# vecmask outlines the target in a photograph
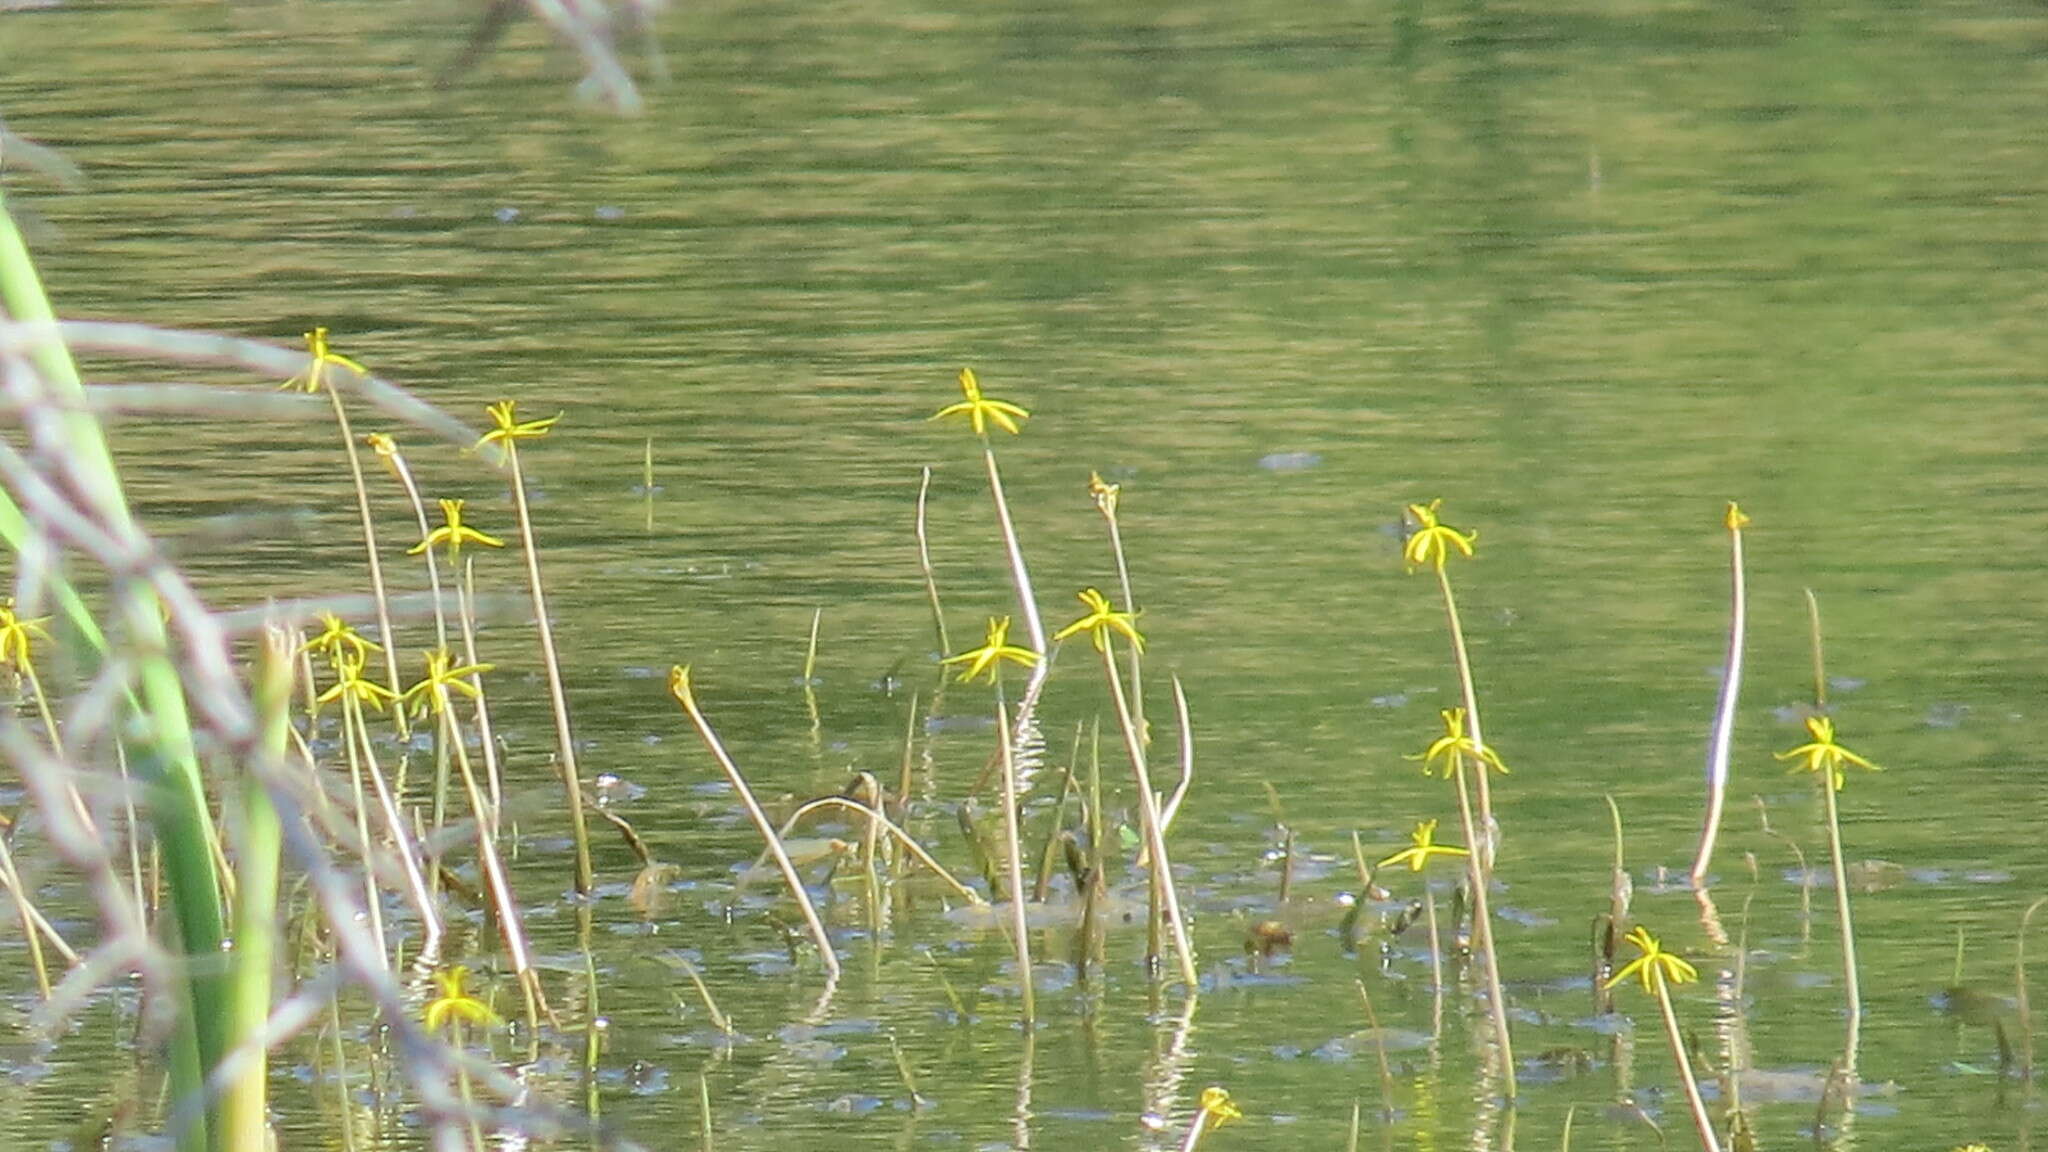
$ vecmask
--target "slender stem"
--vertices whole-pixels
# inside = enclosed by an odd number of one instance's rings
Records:
[[[1661,969],[1652,968],[1655,989],[1673,1059],[1679,1073],[1693,1122],[1704,1152],[1720,1152],[1720,1147],[1685,1050],[1681,1032]]]
[[[1690,876],[1693,887],[1704,888],[1725,806],[1733,728],[1741,679],[1746,627],[1746,583],[1740,515],[1732,507],[1729,515],[1731,600],[1729,634],[1722,681],[1707,756],[1708,803],[1701,839]]]
[[[718,762],[757,830],[772,852],[793,899],[798,903],[811,936],[819,951],[830,980],[837,980],[841,967],[826,930],[794,865],[739,769],[700,710],[689,682],[687,670],[679,666],[672,670],[669,687],[671,693],[689,717],[707,748]]]
[[[479,866],[484,876],[504,943],[525,997],[528,1028],[537,1029],[540,1016],[548,1009],[524,931],[521,913],[490,830],[496,819],[476,780],[467,751],[463,734],[446,685],[438,682],[433,685],[433,706],[440,718],[439,738],[451,749],[476,821]]]
[[[261,1041],[270,1012],[279,917],[278,896],[283,835],[277,811],[259,777],[252,771],[243,778],[241,836],[234,947],[231,959],[234,1010],[233,1041],[240,1047],[252,1047],[257,1054],[235,1075],[224,1093],[220,1139],[226,1149],[261,1149],[267,1145],[267,1058]],[[267,631],[258,687],[258,709],[262,726],[260,755],[280,764],[287,744],[292,679],[292,642],[281,630]]]
[[[1107,522],[1125,609],[1135,614],[1139,611],[1134,595],[1121,536],[1116,504],[1112,500],[1103,513]],[[1149,740],[1149,731],[1145,723],[1142,683],[1142,654],[1134,644],[1128,654],[1131,682],[1130,691],[1134,721],[1142,734]],[[1170,827],[1172,806],[1169,805],[1164,823]]]
[[[1164,804],[1161,817],[1162,831],[1169,831],[1191,784],[1194,768],[1194,742],[1187,700],[1179,677],[1175,675],[1172,680],[1180,744],[1180,775],[1174,790]]]
[[[855,813],[874,823],[879,831],[888,833],[922,864],[936,875],[958,895],[971,904],[979,905],[986,903],[973,889],[966,886],[941,865],[913,838],[878,809],[841,795],[830,795],[809,801],[792,813],[778,831],[777,840],[784,838],[804,816],[823,808],[841,808]]]
[[[316,376],[313,383],[323,388],[329,397],[341,436],[354,489],[379,628],[379,638],[385,658],[388,686],[394,694],[402,691],[387,592],[382,570],[374,521],[359,453],[349,418],[339,392]],[[408,733],[408,722],[403,709],[394,709],[394,719],[402,740]],[[325,366],[315,366],[316,373]]]
[[[1072,748],[1056,792],[1054,809],[1050,825],[1039,855],[1039,862],[1033,888],[1033,901],[1042,904],[1048,899],[1052,874],[1054,850],[1065,828],[1065,811],[1069,794],[1074,790],[1073,780],[1078,764],[1083,726],[1077,722]]]
[[[1487,748],[1483,735],[1474,679],[1460,616],[1445,567],[1439,562],[1436,569],[1471,739],[1474,746],[1481,749]],[[1477,772],[1478,813],[1485,835],[1478,839],[1472,838],[1472,829],[1467,829],[1467,842],[1484,875],[1490,877],[1493,870],[1497,824],[1491,808],[1489,783],[1483,764]]]
[[[2014,967],[2015,979],[2015,1007],[2022,1039],[2021,1077],[2030,1084],[2033,1078],[2035,1052],[2034,1029],[2025,959],[2025,942],[2031,921],[2038,910],[2048,903],[2048,897],[2041,897],[2030,904],[2021,917],[2016,941]]]
[[[1821,773],[1820,778],[1825,800],[1838,918],[1841,929],[1847,1021],[1844,1068],[1853,1077],[1857,1063],[1862,1012],[1856,952],[1835,790],[1827,773]]]
[[[154,787],[156,833],[170,874],[177,949],[190,964],[184,983],[185,1002],[173,1043],[173,1089],[180,1097],[202,1091],[204,1078],[226,1050],[226,977],[217,962],[225,935],[217,839],[198,763],[181,669],[173,661],[161,600],[150,581],[121,580],[117,612],[125,627],[140,681],[139,703],[134,707],[139,742],[148,754],[142,766]],[[104,432],[85,397],[83,382],[65,344],[55,340],[39,344],[29,355],[35,376],[48,391],[50,428],[61,439],[67,475],[75,481],[85,506],[123,537],[141,540]],[[57,319],[25,243],[0,197],[0,309],[18,324],[55,324]],[[180,1148],[201,1148],[210,1143],[204,1122],[195,1121],[176,1134]],[[23,528],[23,519],[11,499],[3,503],[8,528]],[[74,595],[65,595],[66,605],[89,617]],[[96,623],[86,634],[101,635]]]
[[[39,928],[39,919],[16,867],[6,836],[0,834],[0,882],[4,882],[15,905],[36,977],[40,995],[46,1003],[53,992],[42,944],[42,933]]]
[[[1438,914],[1433,888],[1424,875],[1424,897],[1426,926],[1429,938],[1433,990],[1440,996],[1445,987],[1443,972],[1443,955]]]
[[[1488,1011],[1498,1050],[1497,1057],[1506,1097],[1511,1101],[1517,1096],[1516,1072],[1492,928],[1487,875],[1478,861],[1476,849],[1466,857],[1469,885],[1472,891],[1474,942],[1481,955],[1487,985]],[[1464,774],[1465,763],[1454,765],[1463,831],[1468,845],[1477,845],[1473,810]],[[1469,766],[1483,778],[1486,769],[1484,763],[1473,763]]]
[[[1043,656],[1047,653],[1047,639],[1021,548],[1004,492],[992,447],[984,440],[984,460],[991,492],[1005,547],[1012,580],[1026,624],[1033,650]],[[1020,713],[1020,728],[1024,722]]]
[[[654,527],[654,471],[653,438],[645,438],[643,446],[643,477],[644,531],[651,534]]]
[[[422,948],[425,954],[436,954],[443,929],[420,866],[417,848],[407,826],[408,822],[386,780],[369,737],[359,700],[352,694],[344,694],[344,706],[349,718],[348,731],[358,743],[362,763],[372,784],[401,864],[406,883],[422,925],[424,937]]]
[[[498,758],[496,740],[481,676],[473,673],[469,679],[475,690],[473,701],[479,744],[484,758],[490,803],[488,817],[490,835],[495,838],[498,834],[503,802],[502,775]],[[458,614],[464,645],[464,664],[480,665],[476,640],[475,611],[474,556],[466,560],[459,587]]]
[[[1017,772],[1011,748],[1008,709],[998,693],[997,706],[1002,763],[1002,796],[1010,905],[1010,925],[1015,953],[1022,1004],[1022,1024],[1027,1033],[1035,1027],[1034,979],[1029,946],[1018,810]]]
[[[952,653],[930,553],[927,528],[927,514],[928,496],[932,474],[930,466],[925,466],[922,471],[917,503],[915,530],[921,569],[941,655]]]
[[[402,453],[392,443],[390,452],[386,458],[392,472],[400,480],[414,513],[422,541],[428,537],[432,531],[421,494]],[[437,648],[447,649],[449,643],[442,591],[434,549],[428,548],[422,552],[428,572],[436,628]]]
[[[1180,971],[1188,996],[1193,997],[1199,990],[1196,960],[1188,935],[1168,857],[1160,815],[1147,768],[1143,742],[1128,706],[1111,642],[1105,639],[1100,648],[1105,674],[1110,686],[1114,708],[1124,736],[1136,783],[1143,835],[1147,845],[1151,872],[1157,878],[1166,917],[1173,936]]]
[[[1812,588],[1805,588],[1804,595],[1807,611],[1815,707],[1824,712],[1827,706],[1827,687],[1820,611],[1816,595]]]
[[[522,544],[558,738],[558,754],[563,775],[576,854],[576,891],[585,898],[593,893],[594,883],[575,746],[559,661],[546,604],[538,557],[516,441],[507,439],[505,445]]]
[[[389,953],[381,908],[382,901],[372,861],[376,858],[376,845],[369,831],[369,807],[368,794],[364,786],[365,773],[361,761],[361,746],[356,735],[358,724],[352,698],[344,694],[343,725],[344,748],[350,770],[358,845],[363,863],[363,876],[365,907],[376,952],[388,961]]]
[[[1354,981],[1360,995],[1368,1023],[1373,1032],[1375,1051],[1383,1096],[1382,1117],[1393,1117],[1395,1110],[1395,1089],[1387,1054],[1385,1036],[1375,1011],[1367,988],[1362,978]]]

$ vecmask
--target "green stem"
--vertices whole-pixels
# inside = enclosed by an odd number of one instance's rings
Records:
[[[141,761],[155,803],[154,820],[171,886],[176,945],[187,962],[184,1010],[173,1046],[173,1092],[181,1098],[204,1091],[205,1077],[225,1052],[228,1011],[221,947],[225,936],[219,872],[215,868],[215,836],[197,761],[180,671],[172,661],[160,602],[148,584],[132,577],[119,583],[120,610],[141,684],[139,719],[145,753]],[[67,348],[53,337],[30,352],[31,361],[59,410],[52,417],[62,427],[68,459],[86,505],[105,524],[124,536],[138,534],[103,430],[86,399],[81,378]],[[22,237],[0,198],[0,307],[17,323],[55,325],[55,315]],[[208,1148],[206,1120],[200,1118],[176,1135],[181,1149]],[[25,541],[27,526],[10,500],[4,526],[20,529]],[[83,605],[59,588],[68,612],[83,613]]]
[[[234,950],[230,966],[234,1007],[233,1038],[238,1046],[255,1046],[268,1024],[275,962],[282,833],[279,817],[258,768],[244,774]],[[261,755],[273,765],[281,763],[287,742],[292,674],[292,642],[280,631],[267,632],[258,687],[258,707],[261,725]],[[261,1149],[267,1144],[267,1058],[258,1054],[226,1088],[222,1104],[221,1145],[224,1150]]]

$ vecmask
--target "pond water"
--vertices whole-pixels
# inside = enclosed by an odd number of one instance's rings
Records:
[[[2029,4],[983,3],[966,10],[858,1],[688,5],[659,19],[666,79],[632,120],[577,106],[572,63],[529,24],[445,89],[432,82],[470,30],[451,4],[83,5],[0,14],[0,115],[85,170],[83,191],[9,176],[61,310],[279,340],[324,323],[341,350],[468,419],[502,396],[564,420],[526,459],[585,764],[677,877],[652,915],[627,899],[636,861],[600,824],[596,957],[609,1027],[596,1094],[606,1124],[655,1148],[695,1146],[703,1075],[718,1149],[1176,1147],[1203,1085],[1226,1084],[1246,1113],[1205,1148],[1341,1147],[1357,1100],[1367,1147],[1555,1147],[1644,1148],[1692,1139],[1650,1001],[1623,993],[1634,1027],[1594,1015],[1586,939],[1610,887],[1609,794],[1624,814],[1638,917],[1704,971],[1676,1008],[1708,1054],[1739,1030],[1759,1075],[1743,1094],[1762,1147],[1808,1140],[1844,1026],[1832,900],[1800,882],[1828,859],[1818,793],[1779,764],[1810,692],[1804,588],[1819,598],[1842,740],[1885,766],[1842,793],[1866,1001],[1857,1107],[1821,1134],[1842,1148],[2028,1147],[2035,1107],[1981,1021],[1941,1010],[1961,932],[1966,978],[2009,996],[2016,921],[2043,885],[2042,691],[2048,240],[2048,19]],[[1088,474],[1116,480],[1147,647],[1146,701],[1170,763],[1170,673],[1187,687],[1197,775],[1172,837],[1206,989],[1191,1003],[1141,967],[1142,929],[1115,928],[1106,973],[1076,980],[1057,928],[1044,932],[1036,1040],[1023,1038],[1002,933],[946,914],[934,888],[874,934],[857,888],[832,888],[844,977],[831,989],[807,951],[792,969],[763,884],[725,916],[757,838],[662,685],[670,663],[692,663],[708,712],[765,797],[823,795],[864,769],[892,779],[913,726],[916,834],[971,873],[954,812],[994,746],[986,690],[940,682],[912,528],[921,468],[931,466],[931,550],[956,649],[1014,607],[972,437],[929,421],[964,364],[1033,417],[996,449],[1049,622],[1079,615],[1074,590],[1116,580]],[[1421,818],[1456,823],[1452,794],[1412,764],[1458,695],[1433,581],[1399,563],[1401,506],[1434,498],[1480,545],[1455,571],[1492,744],[1501,751],[1498,934],[1524,1083],[1511,1132],[1481,1077],[1487,1012],[1462,967],[1437,1010],[1419,935],[1348,954],[1337,935],[1354,831],[1378,860]],[[251,543],[191,555],[201,585],[229,604],[360,586],[354,507],[329,426],[153,422],[116,431],[132,491],[169,535],[225,511],[304,511]],[[516,875],[553,987],[581,986],[544,691],[515,604],[484,635],[522,828]],[[137,1080],[114,1003],[50,1045],[10,1036],[0,1114],[22,1148],[72,1142]],[[1702,753],[1726,638],[1726,499],[1749,511],[1750,642],[1715,898],[1742,953],[1713,943],[1682,880],[1700,820]],[[310,1038],[280,1061],[278,1119],[288,1147],[339,1147],[336,1097]],[[1049,764],[1107,707],[1099,675],[1071,646],[1046,688]],[[486,531],[512,527],[501,484],[472,461],[420,442],[413,453],[430,495],[463,495]],[[416,1147],[401,1105],[361,1081],[350,1099],[361,1147]],[[583,1105],[574,1039],[518,1066],[538,1099]],[[741,1033],[722,1042],[665,954],[694,957]],[[1273,917],[1293,925],[1293,954],[1253,965],[1244,926]],[[1392,1075],[1391,1121],[1356,980],[1371,990]],[[34,999],[12,928],[0,946],[18,1013]],[[1279,905],[1281,840],[1267,784],[1295,841],[1291,902]],[[813,612],[822,610],[812,717],[800,679]],[[1104,733],[1103,776],[1129,814],[1121,747]],[[410,513],[385,492],[386,530],[397,558]],[[513,561],[488,556],[482,581],[516,594]],[[1026,826],[1043,836],[1051,789],[1038,788]],[[892,1042],[930,1105],[911,1108]]]

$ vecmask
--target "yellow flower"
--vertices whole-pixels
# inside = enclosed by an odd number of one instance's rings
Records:
[[[493,430],[483,435],[474,446],[479,449],[488,444],[499,444],[502,451],[510,451],[514,440],[544,437],[563,414],[559,413],[552,417],[524,422],[517,421],[515,414],[515,401],[505,400],[488,406],[487,411],[494,424]]]
[[[469,969],[465,966],[457,965],[432,975],[440,993],[426,1004],[424,1012],[424,1025],[431,1032],[439,1032],[452,1022],[462,1022],[493,1029],[503,1022],[488,1005],[467,990],[466,985]]]
[[[344,368],[361,376],[370,376],[368,369],[361,364],[330,349],[327,338],[329,330],[325,327],[317,327],[304,335],[311,360],[306,370],[279,387],[285,389],[302,391],[309,394],[317,393],[326,382],[326,370],[331,366]]]
[[[1114,520],[1116,516],[1120,493],[1120,485],[1105,482],[1098,473],[1091,472],[1089,492],[1099,511],[1107,518]]]
[[[964,682],[986,673],[991,684],[996,682],[1001,662],[1009,661],[1028,668],[1038,663],[1039,654],[1029,649],[1007,644],[1007,635],[1011,622],[1010,617],[990,617],[987,627],[985,646],[943,659],[942,664],[967,663],[968,667],[958,678]]]
[[[1107,598],[1095,588],[1090,587],[1080,592],[1077,597],[1090,609],[1087,615],[1055,633],[1053,640],[1058,641],[1084,631],[1089,632],[1097,650],[1103,650],[1108,642],[1109,632],[1123,633],[1141,653],[1144,647],[1143,638],[1135,626],[1135,613],[1115,611]]]
[[[1641,955],[1618,971],[1605,984],[1605,989],[1611,989],[1633,976],[1637,977],[1646,991],[1656,993],[1663,984],[1682,984],[1694,981],[1698,976],[1696,968],[1678,956],[1665,952],[1658,941],[1639,924],[1629,932],[1626,939],[1640,950]]]
[[[1853,765],[1871,771],[1881,771],[1880,766],[1836,743],[1832,720],[1823,716],[1808,716],[1804,722],[1812,738],[1810,742],[1776,755],[1776,759],[1796,761],[1791,771],[1826,772],[1833,790],[1840,791],[1845,785],[1845,765]]]
[[[0,666],[26,670],[32,666],[31,651],[31,639],[38,639],[43,642],[49,642],[50,636],[42,626],[48,617],[24,619],[17,615],[14,600],[10,598],[0,603]]]
[[[1012,434],[1020,432],[1016,421],[1029,417],[1029,413],[1019,406],[983,396],[976,376],[971,368],[963,368],[958,377],[965,399],[942,409],[928,419],[936,420],[955,415],[966,415],[973,430],[979,436],[987,436],[987,424],[992,421],[998,426]]]
[[[1414,504],[1407,505],[1407,516],[1415,524],[1404,546],[1404,559],[1411,572],[1418,567],[1429,566],[1442,570],[1451,551],[1455,550],[1468,557],[1473,556],[1477,532],[1461,532],[1439,522],[1437,511],[1442,502],[1439,498],[1426,505]]]
[[[398,699],[397,694],[382,685],[363,677],[365,660],[340,651],[334,659],[337,682],[316,698],[315,705],[328,703],[346,697],[354,698],[359,704],[365,704],[381,712],[386,701]]]
[[[301,651],[317,652],[327,657],[338,668],[345,658],[352,657],[355,665],[360,668],[370,652],[382,652],[381,647],[361,636],[355,629],[333,613],[322,613],[321,618],[323,628],[321,632],[305,641],[301,646]]]
[[[462,510],[466,502],[458,499],[440,499],[438,502],[444,514],[445,526],[432,530],[420,543],[408,551],[408,555],[418,555],[439,544],[446,543],[451,563],[457,562],[462,543],[469,541],[491,547],[504,547],[503,541],[468,527],[463,523]]]
[[[1204,1089],[1200,1098],[1200,1111],[1208,1117],[1212,1128],[1219,1127],[1230,1121],[1243,1119],[1243,1112],[1232,1100],[1228,1091],[1220,1086],[1211,1086]]]
[[[1503,774],[1510,772],[1501,759],[1490,747],[1482,746],[1465,734],[1466,711],[1462,707],[1440,711],[1447,733],[1435,741],[1419,756],[1406,757],[1423,762],[1425,774],[1430,774],[1439,759],[1443,760],[1443,778],[1450,779],[1459,766],[1461,757],[1467,756]]]
[[[419,715],[431,711],[438,715],[443,707],[442,702],[450,691],[460,692],[474,699],[480,697],[480,689],[469,677],[491,670],[492,665],[479,663],[452,668],[452,657],[446,649],[437,649],[426,654],[426,676],[407,690],[401,699]]]
[[[1383,860],[1376,866],[1382,868],[1406,862],[1412,872],[1421,872],[1432,856],[1447,856],[1452,857],[1469,855],[1469,850],[1461,847],[1443,846],[1434,844],[1434,836],[1438,823],[1437,819],[1418,823],[1411,835],[1413,846]]]

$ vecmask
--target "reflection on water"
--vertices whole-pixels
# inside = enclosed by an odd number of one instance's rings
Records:
[[[97,7],[0,15],[0,114],[85,169],[80,194],[24,180],[49,278],[69,311],[288,339],[323,322],[350,353],[464,415],[505,394],[565,420],[531,462],[556,614],[590,768],[629,784],[613,801],[680,873],[665,912],[635,915],[630,853],[604,841],[597,929],[610,1026],[599,1089],[607,1122],[655,1142],[697,1129],[701,1073],[721,1146],[1175,1146],[1203,1085],[1224,1082],[1249,1115],[1204,1146],[1337,1145],[1355,1098],[1385,1147],[1503,1147],[1473,973],[1454,959],[1436,997],[1427,948],[1408,938],[1347,956],[1316,908],[1352,886],[1350,831],[1381,856],[1447,801],[1410,763],[1455,697],[1428,581],[1404,577],[1390,531],[1403,503],[1439,496],[1482,543],[1460,584],[1492,740],[1516,771],[1499,785],[1501,903],[1531,913],[1498,931],[1527,1083],[1514,1131],[1546,1147],[1565,1121],[1594,1146],[1640,1146],[1646,1120],[1684,1141],[1663,1047],[1593,1016],[1584,926],[1609,904],[1607,793],[1622,807],[1639,914],[1708,976],[1680,1004],[1770,1145],[1803,1138],[1813,1101],[1767,1086],[1827,1068],[1842,1032],[1834,950],[1816,799],[1768,756],[1801,740],[1807,586],[1826,606],[1836,717],[1887,770],[1843,794],[1851,861],[1890,881],[1857,898],[1866,1010],[1863,1055],[1854,1136],[1867,1146],[2026,1145],[2024,1118],[1982,1031],[1954,1030],[1929,1007],[1966,932],[1966,978],[2000,982],[2017,912],[2044,881],[2021,767],[2037,734],[2042,393],[2039,14],[2020,6],[1904,7],[1194,4],[1150,11],[996,3],[953,14],[865,2],[677,9],[663,23],[671,79],[633,121],[580,113],[562,95],[573,68],[520,35],[450,92],[425,83],[466,31],[453,16],[362,5]],[[1151,1000],[1131,926],[1112,923],[1105,974],[1045,986],[1036,1041],[1020,1041],[1001,931],[956,928],[927,890],[881,925],[851,889],[832,900],[849,974],[825,989],[762,917],[764,886],[728,921],[733,871],[758,845],[660,690],[659,668],[691,660],[736,754],[769,797],[839,792],[857,770],[895,779],[914,692],[915,834],[964,860],[951,809],[987,761],[987,699],[938,683],[911,525],[922,466],[931,465],[930,546],[955,638],[1011,604],[976,462],[958,431],[925,425],[963,363],[1034,416],[1001,458],[1047,611],[1115,575],[1085,488],[1091,469],[1123,485],[1123,527],[1154,666],[1185,681],[1200,754],[1175,840],[1210,994]],[[325,424],[267,430],[134,423],[118,431],[136,493],[159,518],[268,505],[315,513],[296,534],[195,559],[205,585],[234,603],[298,592],[360,562]],[[1751,513],[1752,638],[1712,933],[1683,888],[1725,620],[1720,508],[1734,497]],[[55,1047],[10,1053],[9,1129],[46,1138],[108,1091],[90,1037],[125,1029],[113,1004]],[[338,1113],[378,1147],[415,1139],[367,1101],[403,1099],[375,1066],[344,1082],[310,1047],[280,1098],[293,1144],[330,1139]],[[525,818],[518,879],[547,964],[579,972],[556,819]],[[512,791],[547,785],[545,710],[520,654],[501,655]],[[1287,981],[1257,979],[1237,953],[1236,913],[1295,924]],[[504,524],[495,477],[420,450],[423,483]],[[1384,1025],[1440,1038],[1387,1053],[1396,1097],[1384,1102],[1350,981],[1366,978]],[[1084,661],[1050,679],[1040,719],[1059,734],[1103,706]],[[688,948],[740,1033],[718,1034],[654,954]],[[579,1101],[575,1053],[543,1049],[520,1070],[536,1101]],[[1285,800],[1300,870],[1283,909],[1261,783]],[[820,608],[817,683],[794,685]],[[889,1037],[934,1107],[912,1107]],[[1147,712],[1169,716],[1166,675],[1153,674]]]

